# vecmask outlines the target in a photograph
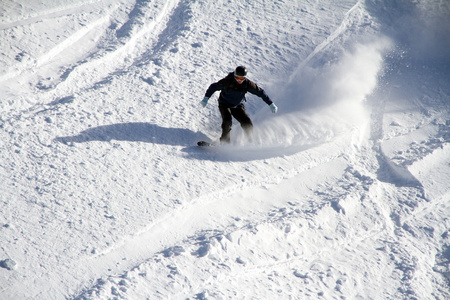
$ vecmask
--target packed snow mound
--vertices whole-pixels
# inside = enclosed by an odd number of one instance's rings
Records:
[[[122,0],[26,1],[8,0],[1,3],[0,36],[2,40],[0,66],[0,186],[0,299],[276,299],[280,298],[449,299],[450,277],[450,75],[450,3],[443,1],[258,1]],[[217,140],[220,135],[220,117],[214,95],[205,109],[199,105],[208,86],[240,65],[247,65],[250,79],[262,86],[280,109],[273,115],[265,103],[251,94],[245,104],[256,128],[251,142],[244,139],[238,123],[233,124],[232,145],[202,148],[195,146],[198,140]]]

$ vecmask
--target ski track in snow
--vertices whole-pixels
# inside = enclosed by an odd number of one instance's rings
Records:
[[[13,271],[0,267],[0,299],[144,299],[305,298],[444,299],[448,297],[450,211],[449,200],[449,93],[441,74],[428,65],[421,74],[399,63],[403,59],[412,66],[416,62],[403,53],[401,40],[385,31],[394,15],[412,8],[405,4],[396,7],[374,1],[345,1],[340,4],[284,1],[275,2],[159,0],[106,1],[77,1],[44,9],[32,1],[33,13],[11,0],[6,8],[12,12],[0,26],[3,37],[31,35],[29,43],[15,42],[9,51],[17,57],[0,60],[7,71],[0,75],[2,139],[0,173],[2,191],[0,229],[3,235],[0,258],[19,262]],[[240,63],[245,63],[254,77],[280,106],[280,113],[272,117],[261,100],[250,97],[247,106],[256,123],[254,145],[241,144],[238,126],[233,127],[234,146],[203,149],[192,146],[197,140],[217,136],[219,116],[214,104],[201,111],[198,104],[207,86]],[[71,29],[54,28],[39,46],[30,42],[40,37],[38,29],[60,23]],[[273,77],[288,78],[283,85]],[[415,81],[435,84],[415,86]]]

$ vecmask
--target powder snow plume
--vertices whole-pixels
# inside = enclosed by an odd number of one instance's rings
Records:
[[[343,132],[355,127],[363,126],[369,118],[368,113],[364,105],[366,97],[376,88],[379,77],[383,70],[385,53],[391,46],[389,39],[382,37],[377,37],[365,43],[358,42],[346,49],[340,49],[339,57],[330,58],[320,55],[294,73],[284,87],[284,91],[279,97],[280,114],[275,118],[268,118],[265,112],[264,117],[258,116],[262,124],[258,124],[259,130],[257,134],[258,141],[262,144],[270,144],[290,146],[324,142]]]

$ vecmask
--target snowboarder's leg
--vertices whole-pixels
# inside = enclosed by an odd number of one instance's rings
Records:
[[[232,125],[232,117],[230,109],[224,106],[219,105],[219,110],[221,114],[222,118],[222,126],[221,124],[222,130],[222,134],[220,138],[221,143],[230,143],[230,133]]]
[[[245,106],[242,104],[237,107],[230,110],[233,116],[241,125],[247,138],[251,141],[252,137],[253,130],[253,126],[252,122],[250,118],[247,114],[245,110]]]

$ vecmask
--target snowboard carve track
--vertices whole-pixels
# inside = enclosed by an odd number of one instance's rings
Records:
[[[67,38],[42,55],[34,61],[23,63],[18,67],[18,66],[13,67],[14,70],[8,71],[0,76],[0,82],[17,77],[25,73],[29,73],[32,71],[36,72],[36,67],[39,73],[39,68],[41,68],[52,60],[63,51],[71,47],[85,37],[91,35],[101,27],[109,21],[110,15],[117,7],[117,6],[103,12],[103,16],[102,16],[73,33]],[[39,22],[44,22],[48,19],[58,18],[66,15],[73,14],[74,12],[72,8],[64,8],[64,9],[46,14],[41,15],[24,20],[4,25],[0,25],[0,30],[27,25]],[[75,7],[75,12],[81,13],[85,9],[92,4],[83,4]],[[100,6],[98,10],[102,9]]]
[[[125,60],[135,48],[137,43],[150,38],[145,36],[151,33],[150,39],[156,35],[160,30],[162,23],[171,12],[178,2],[173,0],[171,1],[166,1],[151,22],[146,23],[142,28],[140,28],[123,42],[119,44],[107,45],[103,47],[113,47],[115,51],[104,51],[104,48],[98,49],[96,55],[101,53],[100,57],[96,58],[90,57],[87,62],[76,65],[72,69],[63,82],[59,84],[53,92],[60,97],[77,92],[71,87],[77,85],[77,90],[88,89],[96,85],[91,83],[96,83],[109,76],[122,68]],[[112,66],[108,69],[98,72],[99,66],[106,66]],[[90,77],[90,81],[85,79],[86,75]],[[78,79],[83,78],[82,85]],[[74,85],[74,82],[78,82],[78,84]],[[48,96],[43,97],[48,99]]]
[[[164,30],[166,21],[174,10],[179,4],[178,0],[165,1],[159,0],[155,0],[148,4],[158,5],[159,9],[150,17],[151,22],[147,22],[141,27],[140,23],[129,20],[131,28],[129,30],[131,35],[120,38],[120,43],[116,40],[107,41],[107,45],[98,45],[93,49],[91,54],[86,53],[87,57],[71,66],[61,66],[67,69],[60,77],[53,88],[38,94],[37,99],[33,104],[47,104],[44,99],[59,98],[66,97],[82,90],[95,87],[95,83],[100,82],[112,74],[125,67],[126,61],[136,49],[139,44],[146,44],[158,37],[159,33]],[[90,35],[99,35],[95,32],[104,30],[109,21],[113,12],[118,9],[118,5],[105,12],[102,17],[77,31],[65,40],[42,55],[30,66],[25,65],[16,70],[10,71],[0,76],[0,82],[8,80],[27,73],[32,69],[39,74],[39,67],[45,72],[45,65],[50,62],[53,58],[84,38]],[[84,6],[79,7],[80,11]],[[55,16],[59,16],[58,12]],[[35,19],[39,21],[42,19]]]
[[[158,227],[171,227],[162,224],[171,223],[178,224],[177,218],[186,215],[190,215],[187,211],[195,212],[201,210],[201,207],[212,202],[219,202],[238,192],[269,185],[283,180],[287,180],[309,170],[310,169],[327,163],[338,158],[341,154],[341,149],[334,149],[338,152],[324,154],[320,150],[314,155],[315,150],[310,151],[307,153],[302,153],[298,154],[310,158],[314,156],[317,158],[313,163],[308,163],[299,167],[300,166],[294,166],[290,169],[284,171],[282,175],[274,177],[259,178],[234,185],[218,191],[207,194],[191,200],[177,209],[151,224],[148,228],[144,229],[133,236],[137,243],[142,243],[142,236],[153,231],[157,230]],[[120,243],[119,247],[113,247],[100,254],[96,255],[96,257],[113,251],[118,248],[122,247],[124,243]],[[133,246],[130,247],[132,250]]]
[[[85,3],[69,4],[63,7],[56,8],[41,12],[38,14],[28,16],[22,19],[6,23],[0,24],[0,30],[2,30],[14,27],[22,26],[44,21],[48,19],[52,19],[76,13],[82,12],[88,9],[92,9],[93,6],[103,7],[107,6],[108,4],[112,3],[112,0],[92,0],[83,2]]]
[[[294,80],[294,76],[313,60],[316,55],[320,53],[328,46],[339,37],[344,34],[352,27],[356,28],[361,26],[361,4],[359,0],[351,9],[347,12],[345,17],[338,28],[333,32],[321,43],[307,56],[305,60],[301,62],[293,73],[293,75],[288,80],[292,82]]]
[[[225,280],[244,280],[252,277],[256,278],[261,275],[261,270],[265,274],[270,274],[276,271],[284,271],[288,269],[298,269],[303,274],[314,273],[309,269],[325,256],[336,257],[335,249],[338,248],[344,254],[352,253],[367,240],[378,239],[385,239],[391,229],[382,224],[372,227],[371,231],[360,230],[344,236],[335,242],[328,241],[322,236],[323,242],[329,245],[323,249],[313,241],[304,240],[303,243],[318,248],[317,253],[312,249],[288,259],[281,259],[268,263],[261,263],[249,262],[241,267],[231,266],[225,277],[223,273],[214,271],[214,267],[210,270],[211,274],[205,278],[204,285],[191,288],[183,291],[179,295],[188,295],[198,290],[212,288]],[[289,221],[302,220],[302,223],[313,223],[322,218],[316,211],[311,219],[307,219],[307,211],[298,212],[294,215],[288,213],[284,214],[270,214],[270,217],[262,217],[259,223],[254,223],[237,228],[233,227],[219,227],[217,232],[207,233],[203,236],[202,240],[213,245],[217,235],[224,236],[233,235],[232,243],[236,248],[242,243],[248,243],[248,239],[254,240],[258,231],[263,237],[267,230],[272,232],[278,230],[281,235],[286,231],[282,228],[274,229],[279,225]],[[159,227],[164,227],[160,234],[169,229],[176,231],[173,224],[184,223],[180,217],[189,218],[192,212],[200,211],[213,202],[219,203],[233,195],[234,187],[223,191],[217,192],[210,195],[193,200],[187,206],[180,209],[178,214],[168,216],[147,230],[143,234],[135,237],[146,245],[152,240],[151,231],[157,231]],[[182,247],[186,249],[188,253],[195,249],[196,235],[183,241]],[[151,259],[146,259],[134,269],[153,269],[158,267],[152,265]],[[250,190],[254,188],[259,188],[258,183],[263,183],[257,180],[255,185],[241,186],[239,191]],[[283,180],[294,180],[297,175],[301,175],[302,171],[296,170],[290,170],[291,176]],[[332,160],[338,159],[338,157],[328,157],[310,168],[326,164]],[[318,210],[329,210],[329,205],[322,205]],[[114,261],[112,252],[112,256],[107,259],[108,254],[103,258]],[[310,276],[316,280],[315,275],[294,275],[298,276]],[[358,195],[359,191],[355,190],[349,193]],[[128,269],[127,273],[140,272]],[[183,237],[174,237],[180,242]],[[246,202],[249,200],[244,198],[242,202]],[[307,226],[305,230],[312,230]],[[318,232],[319,236],[325,233]],[[171,246],[180,244],[171,243]],[[233,262],[228,261],[227,266]],[[256,228],[256,233],[251,231]],[[126,270],[121,270],[117,275]],[[284,253],[278,253],[280,257]],[[296,230],[296,235],[300,234]],[[217,199],[212,201],[209,199]],[[336,218],[340,218],[338,214]],[[294,226],[298,230],[302,230]],[[213,247],[221,247],[217,245]],[[125,253],[130,251],[122,251]]]
[[[330,151],[329,144],[325,144],[324,153],[320,146],[304,152],[298,153],[297,156],[304,157],[305,165],[292,165],[281,174],[274,177],[257,178],[253,180],[231,186],[221,190],[204,195],[186,202],[174,211],[168,213],[133,235],[94,255],[86,258],[78,264],[104,266],[104,270],[113,268],[113,274],[120,274],[143,263],[156,254],[183,241],[189,244],[195,244],[189,236],[193,236],[206,225],[201,222],[208,222],[206,217],[199,217],[199,212],[206,211],[210,214],[214,212],[205,208],[219,205],[215,212],[220,217],[219,207],[228,199],[234,199],[236,194],[253,194],[249,191],[256,189],[264,189],[272,184],[290,180],[310,170],[341,159],[342,149],[338,147],[333,147],[335,152]],[[217,227],[218,232],[226,232],[229,225],[228,222],[213,222],[212,226]],[[348,145],[352,138],[351,134],[346,137],[341,137],[340,145]],[[96,270],[90,280],[104,276]],[[240,212],[247,210],[242,206],[245,201],[240,201]],[[262,219],[260,224],[265,224],[267,220]],[[126,262],[120,259],[127,257]],[[271,206],[267,202],[265,206]],[[152,241],[160,241],[156,244]]]

